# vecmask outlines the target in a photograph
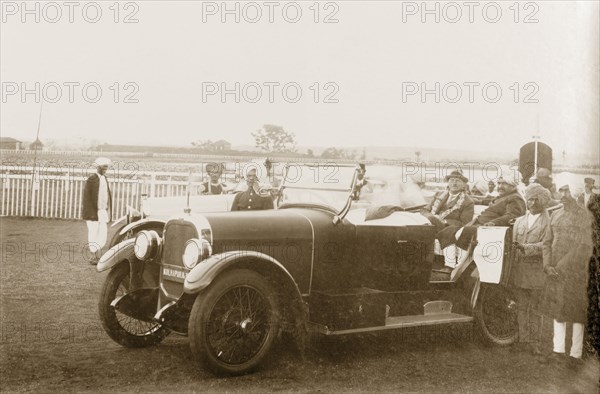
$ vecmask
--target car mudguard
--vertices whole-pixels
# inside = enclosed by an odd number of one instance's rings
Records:
[[[135,232],[138,232],[149,228],[164,227],[166,220],[164,220],[153,218],[146,218],[127,224],[120,228],[118,232],[115,233],[111,240],[110,246],[116,246],[128,232],[132,230]]]
[[[107,270],[111,268],[120,262],[124,260],[132,261],[135,256],[134,251],[134,247],[135,239],[127,239],[110,248],[106,253],[103,254],[98,263],[97,267],[97,271],[100,272]]]
[[[301,293],[296,282],[286,268],[279,262],[270,256],[263,253],[251,251],[232,251],[214,255],[201,261],[187,274],[184,284],[184,292],[188,294],[195,294],[201,291],[210,285],[215,278],[222,272],[227,269],[242,261],[246,261],[250,258],[262,261],[272,265],[276,269],[285,275],[295,287],[297,294],[301,299]]]

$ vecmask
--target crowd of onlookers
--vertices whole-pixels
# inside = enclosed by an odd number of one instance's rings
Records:
[[[563,182],[555,183],[549,170],[540,168],[528,185],[519,185],[511,179],[499,178],[496,183],[476,184],[472,192],[468,192],[467,179],[460,171],[454,171],[446,177],[447,189],[436,194],[430,204],[421,211],[440,229],[436,236],[442,249],[453,246],[467,249],[474,236],[474,226],[512,226],[514,256],[509,284],[516,303],[520,340],[512,348],[518,351],[529,350],[538,356],[540,363],[568,361],[574,367],[582,362],[585,326],[587,322],[590,341],[598,352],[600,335],[598,286],[600,250],[600,197],[597,193],[594,179],[585,177],[583,194],[573,195],[580,186]],[[544,319],[552,319],[553,333],[551,344],[544,340]],[[474,203],[488,205],[478,216],[474,214]],[[566,347],[567,325],[571,332],[571,344],[568,354]],[[447,270],[451,271],[459,262],[446,261]],[[525,186],[521,193],[518,186]]]

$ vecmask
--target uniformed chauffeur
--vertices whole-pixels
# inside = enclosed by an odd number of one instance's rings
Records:
[[[233,211],[250,210],[256,210],[273,209],[274,207],[273,200],[270,194],[266,196],[261,196],[258,191],[258,178],[256,174],[256,169],[252,169],[248,171],[246,178],[248,189],[245,191],[237,194],[234,199],[231,210]]]

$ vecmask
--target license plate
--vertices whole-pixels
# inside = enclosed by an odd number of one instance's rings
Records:
[[[163,267],[162,272],[163,276],[165,276],[173,279],[177,281],[183,282],[184,281],[186,276],[186,272],[181,270],[175,269],[173,268]]]

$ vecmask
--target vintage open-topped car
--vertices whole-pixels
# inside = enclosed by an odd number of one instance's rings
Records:
[[[466,250],[456,251],[457,265],[451,273],[439,272],[448,256],[436,254],[436,227],[418,212],[419,199],[401,182],[387,194],[382,191],[359,201],[352,201],[352,191],[357,178],[356,166],[325,166],[289,165],[274,210],[209,213],[180,213],[167,221],[161,235],[155,230],[141,230],[134,239],[126,239],[109,250],[100,260],[97,271],[110,270],[100,297],[100,316],[105,330],[112,339],[125,347],[143,347],[157,344],[171,332],[189,336],[192,354],[205,367],[219,375],[245,374],[259,366],[283,330],[299,335],[309,332],[332,336],[418,326],[473,322],[487,342],[506,345],[516,340],[516,313],[504,285],[510,268],[510,229],[506,227],[481,227],[476,230],[477,238]]]

